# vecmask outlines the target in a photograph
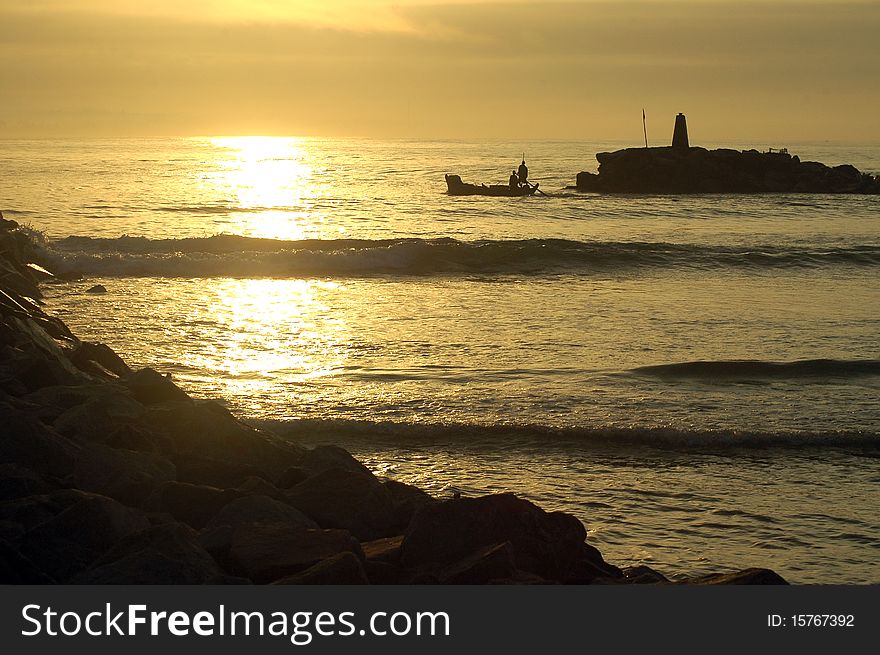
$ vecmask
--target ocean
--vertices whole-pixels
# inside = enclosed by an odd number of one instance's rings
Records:
[[[513,491],[549,509],[570,511],[587,525],[590,541],[618,566],[645,563],[672,577],[751,566],[768,566],[795,583],[880,583],[880,197],[794,194],[659,196],[581,194],[568,188],[580,170],[596,171],[595,153],[638,144],[618,142],[441,142],[249,137],[243,138],[5,141],[0,146],[0,211],[40,233],[46,261],[56,273],[80,273],[81,279],[45,285],[46,305],[84,339],[106,342],[132,364],[164,371],[195,396],[220,399],[240,416],[299,442],[342,444],[376,471],[442,495]],[[503,184],[523,154],[544,195],[522,198],[448,197],[443,173],[457,173],[466,181]],[[707,147],[780,147],[807,159],[880,172],[880,145],[711,143]],[[86,293],[96,283],[108,288],[104,295]]]

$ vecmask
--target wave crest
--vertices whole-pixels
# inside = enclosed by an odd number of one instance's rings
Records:
[[[450,238],[425,239],[411,238],[375,240],[355,239],[286,241],[229,235],[219,235],[205,238],[157,239],[138,237],[101,238],[73,236],[48,243],[45,257],[59,272],[106,276],[208,277],[219,276],[284,277],[310,275],[384,275],[503,274],[520,275],[609,273],[638,268],[693,268],[697,269],[791,267],[880,266],[880,246],[824,248],[791,248],[772,246],[753,248],[641,242],[576,241],[559,239],[491,240],[463,241]]]

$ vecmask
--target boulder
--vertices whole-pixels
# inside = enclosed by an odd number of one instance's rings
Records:
[[[57,582],[42,572],[29,560],[20,554],[17,550],[4,540],[0,539],[0,584],[9,585],[33,585],[52,584]]]
[[[229,502],[208,521],[206,527],[210,529],[225,526],[237,527],[256,523],[283,524],[304,528],[318,528],[317,524],[296,508],[265,495],[249,495]]]
[[[94,294],[106,294],[107,290],[105,286],[100,284],[96,284],[86,289],[85,293]]]
[[[122,426],[131,426],[137,424],[145,414],[145,408],[121,389],[114,389],[116,393],[100,393],[80,404],[76,404],[64,412],[54,421],[53,426],[59,433],[71,439],[82,441],[102,442],[111,434]]]
[[[0,442],[0,463],[22,465],[30,468],[37,472],[58,477],[66,476],[72,469],[83,448],[46,426],[37,419],[17,411],[7,404],[0,402],[0,418],[3,422],[4,434]]]
[[[440,581],[445,584],[486,584],[495,580],[503,580],[508,579],[515,574],[516,567],[512,545],[508,542],[482,548],[470,556],[443,569],[439,575]]]
[[[602,580],[616,580],[623,581],[624,574],[619,568],[606,562],[597,548],[585,543],[581,545],[581,554],[570,567],[565,582],[575,584],[592,584]]]
[[[248,476],[235,486],[235,490],[239,492],[241,496],[256,495],[266,496],[285,503],[284,493],[274,485],[263,478],[258,476]]]
[[[19,541],[19,551],[40,570],[60,582],[64,582],[85,569],[121,539],[149,528],[149,522],[142,513],[103,496],[87,494],[81,500],[50,519],[28,530]]]
[[[228,572],[243,575],[257,583],[267,583],[304,570],[321,561],[343,552],[350,552],[362,558],[359,543],[346,530],[326,530],[302,528],[286,523],[262,524],[242,525],[233,530],[230,538],[229,557],[235,569]]]
[[[384,538],[367,542],[363,542],[361,545],[365,558],[369,561],[381,562],[395,564],[399,561],[403,537],[402,535],[392,537]]]
[[[394,480],[388,479],[382,483],[390,493],[394,506],[395,526],[402,530],[406,528],[415,513],[424,506],[437,500],[435,498],[417,487]]]
[[[332,469],[340,469],[366,475],[373,475],[368,469],[343,448],[332,445],[322,445],[306,451],[297,466],[311,475],[317,474]]]
[[[123,540],[107,552],[88,569],[71,580],[72,584],[206,584],[223,578],[223,574],[212,557],[199,544],[195,531],[181,523],[172,523],[152,527],[147,530],[131,536]]]
[[[401,554],[401,564],[408,568],[442,567],[463,560],[481,549],[509,541],[517,568],[549,580],[568,581],[578,563],[584,559],[586,530],[579,520],[570,515],[559,512],[548,513],[528,501],[509,494],[498,494],[474,498],[462,498],[447,500],[427,505],[417,512],[405,533]]]
[[[368,541],[389,535],[395,523],[394,506],[391,494],[372,474],[340,469],[328,469],[309,478],[287,491],[286,496],[289,503],[311,517],[322,527],[346,529],[359,539]]]
[[[296,485],[310,477],[310,472],[305,469],[298,466],[294,466],[286,469],[278,478],[276,483],[278,488],[283,489],[288,489]]]
[[[191,400],[189,396],[172,382],[170,378],[165,376],[150,368],[144,368],[129,374],[123,378],[123,383],[130,391],[133,398],[144,405],[151,405],[166,402],[187,402]]]
[[[52,518],[73,505],[91,496],[79,490],[69,489],[65,489],[45,494],[28,496],[0,503],[0,521],[21,525],[24,532]]]
[[[303,455],[305,449],[248,426],[232,417],[222,405],[209,401],[169,402],[149,405],[144,425],[168,435],[174,443],[179,456],[219,462],[228,462],[233,467],[249,467],[247,475],[258,474],[268,480],[274,480],[286,469],[297,464]]]
[[[413,573],[395,564],[372,560],[367,560],[364,567],[369,583],[375,585],[391,585],[408,584],[413,581]]]
[[[158,456],[132,451],[111,448],[97,444],[92,444],[83,449],[73,468],[73,473],[70,480],[76,488],[108,496],[126,504],[138,506],[161,484],[175,479],[175,468],[170,462]]]
[[[115,397],[122,395],[128,395],[126,390],[119,385],[113,384],[92,382],[87,384],[48,386],[37,390],[23,397],[24,400],[32,404],[34,414],[42,421],[47,424],[52,424],[62,415],[73,408],[100,397],[108,396]]]
[[[346,551],[325,559],[300,573],[284,577],[271,584],[277,585],[357,585],[370,584],[361,561],[354,553]]]
[[[239,496],[237,492],[230,490],[222,490],[215,487],[191,484],[172,480],[161,483],[143,503],[143,507],[146,511],[167,513],[176,519],[198,530],[202,528],[226,505]]]
[[[254,477],[261,477],[267,475],[260,469],[250,465],[238,463],[234,461],[225,461],[206,458],[190,455],[183,455],[175,454],[173,459],[177,472],[177,480],[221,488],[235,487]]]
[[[763,568],[749,568],[744,570],[728,573],[724,573],[712,574],[688,579],[684,581],[685,584],[708,585],[788,585],[787,581],[772,570]]]
[[[57,481],[39,474],[30,468],[16,464],[0,464],[0,502],[36,495],[49,493],[58,489]]]
[[[122,377],[130,374],[131,370],[125,362],[107,345],[100,343],[81,342],[69,355],[70,360],[81,370],[87,370],[90,364],[96,364],[116,377]]]
[[[644,565],[624,568],[623,570],[624,582],[630,584],[666,584],[670,582],[664,575],[649,567]]]

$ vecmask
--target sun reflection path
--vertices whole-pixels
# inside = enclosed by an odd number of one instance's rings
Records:
[[[316,145],[303,138],[250,136],[215,138],[209,140],[216,153],[215,165],[201,175],[202,184],[210,195],[230,205],[229,232],[256,237],[292,240],[325,236],[330,217],[321,201],[327,194],[314,151]]]
[[[307,280],[225,279],[216,281],[215,300],[210,306],[194,308],[191,320],[212,326],[213,337],[197,352],[189,352],[182,364],[191,369],[207,371],[213,380],[222,380],[223,389],[219,391],[226,397],[259,398],[268,392],[277,392],[280,383],[289,390],[291,403],[301,400],[300,395],[309,393],[309,382],[335,374],[345,363],[349,337],[345,322],[333,314],[328,305],[322,301],[322,294],[335,292],[341,285],[331,281]]]

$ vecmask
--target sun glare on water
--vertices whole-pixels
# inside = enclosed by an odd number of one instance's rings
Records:
[[[313,157],[306,140],[300,138],[249,136],[216,138],[209,140],[217,152],[216,166],[202,176],[202,182],[214,196],[222,199],[231,206],[229,232],[256,237],[291,240],[316,237],[329,216],[319,206],[321,181],[313,163]]]
[[[334,374],[345,361],[344,350],[348,341],[346,323],[331,313],[322,298],[324,294],[341,292],[341,284],[329,281],[303,280],[226,279],[216,281],[211,301],[194,309],[194,318],[202,325],[200,329],[214,331],[214,338],[205,341],[205,347],[197,351],[190,351],[182,363],[190,369],[209,371],[211,379],[222,381],[219,392],[226,397],[249,397],[255,403],[250,409],[259,410],[262,396],[276,392],[278,384],[293,385],[290,391],[301,388],[304,393],[310,381]]]

